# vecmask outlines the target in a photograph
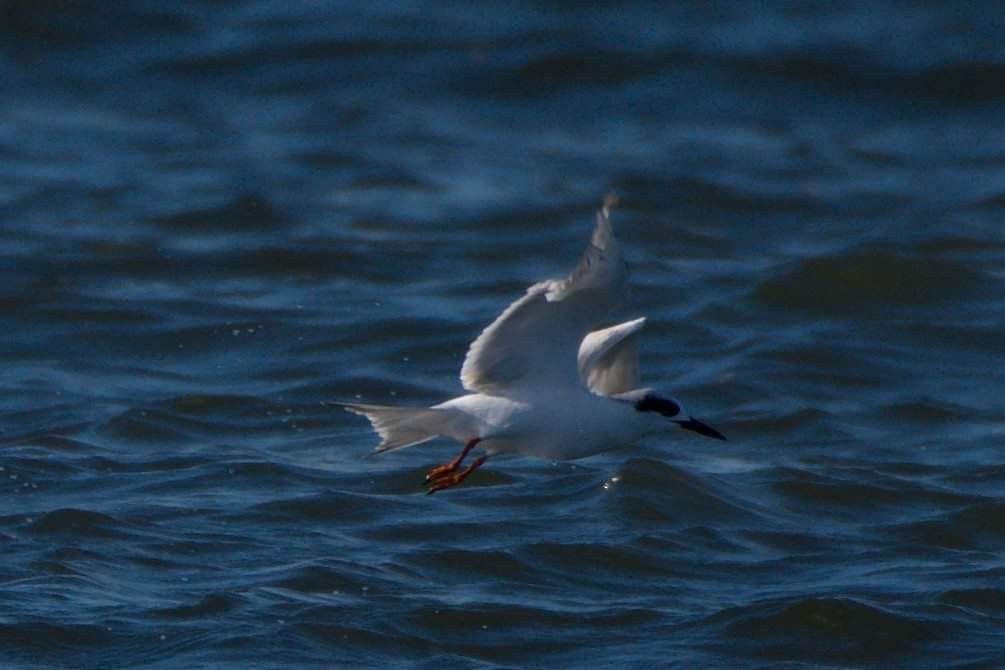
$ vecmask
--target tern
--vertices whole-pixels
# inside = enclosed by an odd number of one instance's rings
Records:
[[[429,494],[460,484],[493,454],[510,453],[557,460],[576,459],[629,445],[672,424],[711,438],[726,439],[719,431],[689,415],[677,398],[650,388],[640,387],[639,336],[647,320],[643,317],[597,330],[608,315],[621,307],[628,295],[628,270],[611,226],[610,213],[616,199],[609,195],[597,215],[591,240],[571,274],[567,278],[541,281],[529,287],[524,295],[507,307],[470,345],[459,376],[466,394],[430,407],[406,407],[336,402],[348,411],[365,416],[382,440],[376,449],[379,454],[418,445],[439,437],[452,438],[464,446],[454,459],[431,470],[426,477]],[[477,446],[485,452],[463,469],[465,458]]]

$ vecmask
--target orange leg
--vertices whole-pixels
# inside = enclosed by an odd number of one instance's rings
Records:
[[[440,478],[456,471],[470,451],[481,441],[481,438],[473,438],[467,442],[462,450],[454,459],[447,463],[438,466],[434,468],[427,474],[425,478],[427,482]]]
[[[427,495],[432,494],[438,491],[455,486],[461,483],[475,470],[484,463],[488,456],[487,454],[481,456],[465,469],[458,472],[447,472],[430,481]]]

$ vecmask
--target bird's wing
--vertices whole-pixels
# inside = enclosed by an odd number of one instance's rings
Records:
[[[565,279],[548,280],[530,286],[525,295],[510,305],[479,336],[469,348],[460,375],[464,388],[473,392],[501,395],[515,388],[579,384],[576,361],[578,348],[584,336],[608,314],[624,302],[628,292],[627,269],[609,221],[609,208],[612,203],[609,199],[598,214],[591,241],[572,273]]]
[[[636,389],[640,386],[639,355],[639,335],[646,321],[645,317],[588,333],[579,346],[578,363],[580,377],[590,390],[600,395],[612,395]]]

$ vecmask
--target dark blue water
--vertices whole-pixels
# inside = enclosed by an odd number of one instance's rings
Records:
[[[1005,17],[997,3],[657,3],[511,2],[501,3],[125,2],[8,0],[0,4],[0,496],[0,665],[6,668],[635,668],[1005,668],[1005,124]],[[456,490],[426,498],[422,475],[456,451],[440,442],[374,459],[366,422],[325,404],[334,399],[423,405],[455,395],[466,346],[526,285],[568,271],[588,237],[594,208],[611,187],[623,196],[614,220],[634,273],[635,301],[624,317],[649,316],[643,348],[645,380],[683,397],[689,409],[731,437],[725,444],[672,432],[627,449],[572,463],[498,457]]]

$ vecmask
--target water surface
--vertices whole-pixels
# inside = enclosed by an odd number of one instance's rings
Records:
[[[0,291],[5,339],[0,351],[0,542],[0,663],[9,668],[74,668],[1002,667],[1005,647],[1005,416],[1002,399],[1005,310],[1005,60],[996,5],[849,2],[837,9],[796,2],[746,9],[727,3],[457,3],[375,2],[320,8],[308,2],[66,3],[13,0],[1,8]],[[461,392],[457,374],[468,344],[526,285],[568,271],[589,235],[593,210],[610,187],[623,195],[615,222],[633,270],[634,302],[623,317],[649,316],[643,351],[645,381],[684,398],[689,409],[731,437],[725,444],[670,431],[626,450],[571,463],[499,457],[455,491],[423,497],[422,475],[456,450],[441,442],[375,459],[366,422],[325,404],[332,399],[427,405]]]

